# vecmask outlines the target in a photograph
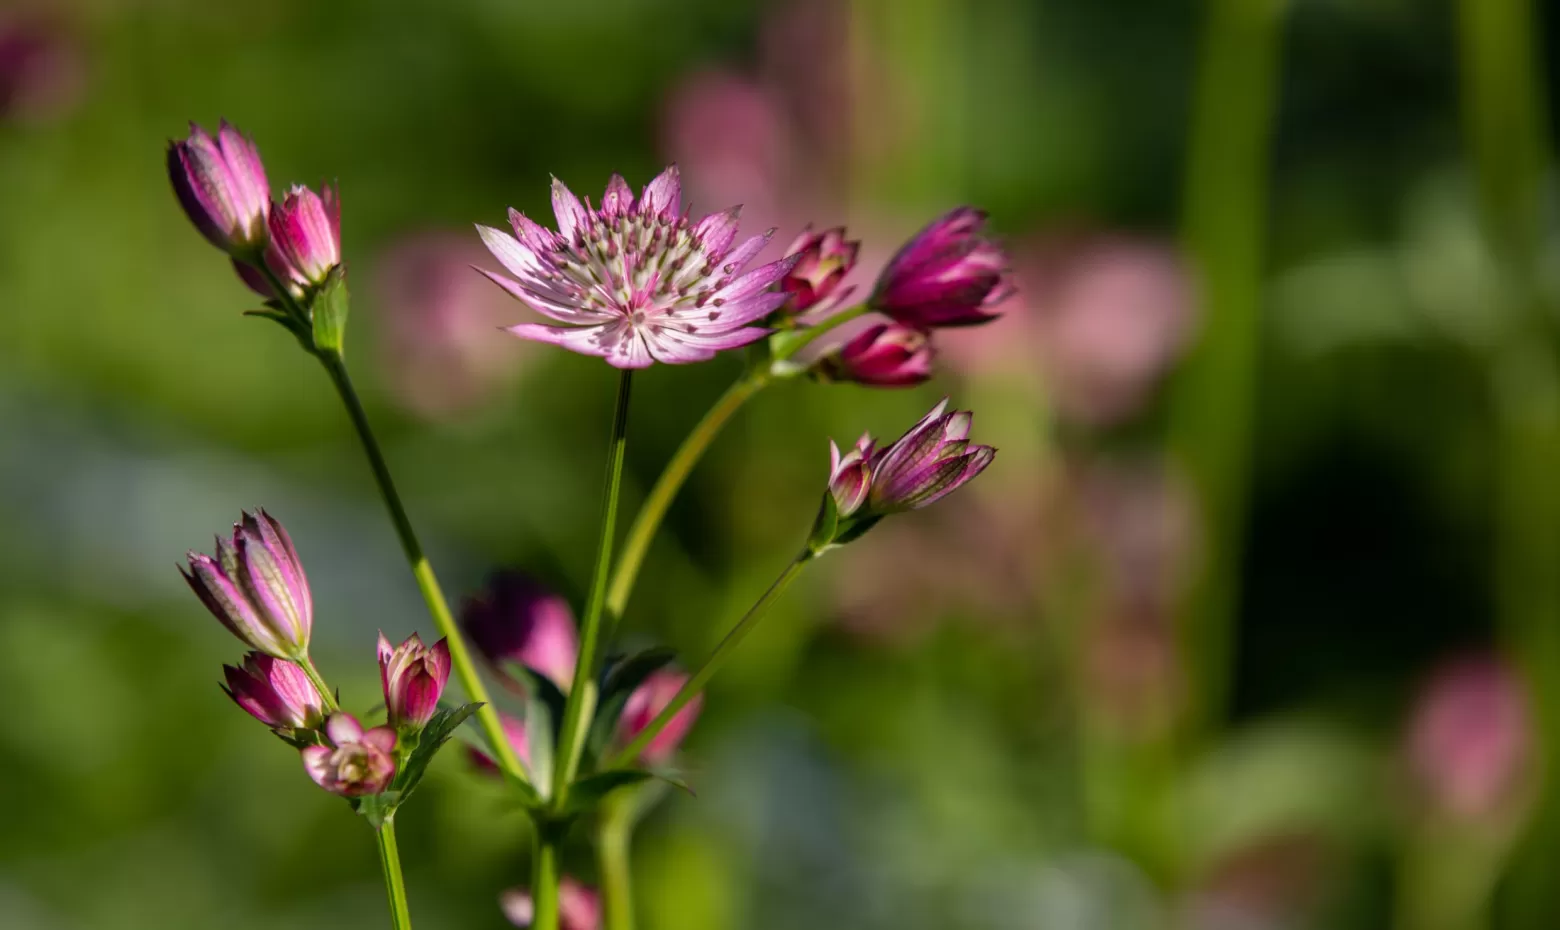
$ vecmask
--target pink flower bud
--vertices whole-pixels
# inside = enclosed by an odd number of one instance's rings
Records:
[[[839,349],[819,360],[818,369],[826,378],[882,387],[910,386],[924,382],[931,377],[934,350],[927,335],[922,331],[895,323],[887,323],[873,326],[861,332]]]
[[[167,160],[170,178],[182,207],[200,232],[217,247],[233,255],[257,255],[268,240],[267,218],[270,207],[270,190],[261,159],[253,142],[223,120],[216,140],[200,127],[192,123],[190,136],[184,142],[170,142]]]
[[[523,764],[529,766],[529,752],[528,735],[524,721],[507,714],[500,713],[500,721],[505,735],[517,757]],[[482,772],[496,776],[502,774],[496,762],[483,750],[469,744],[467,748],[469,758],[473,765]]]
[[[654,673],[629,696],[619,722],[621,739],[625,742],[630,741],[648,726],[668,706],[689,677],[677,672],[663,670]],[[695,698],[678,711],[646,747],[641,758],[645,763],[653,765],[665,763],[675,753],[697,719],[702,706],[702,695]]]
[[[842,456],[837,445],[830,440],[831,464],[830,491],[834,499],[836,508],[841,517],[849,516],[857,511],[865,501],[871,485],[870,463],[874,455],[874,442],[870,434],[863,434],[856,445]]]
[[[301,289],[319,286],[341,261],[340,242],[340,205],[336,187],[324,185],[320,196],[302,185],[294,185],[271,213],[269,220],[271,244],[266,260],[276,274],[286,282]]]
[[[880,276],[869,303],[875,309],[908,326],[923,330],[980,324],[996,318],[998,305],[1012,293],[1006,254],[984,235],[985,213],[968,207],[960,207],[933,221],[900,249]]]
[[[468,601],[462,609],[461,623],[476,648],[497,672],[505,675],[504,663],[516,662],[548,677],[566,691],[572,681],[579,649],[574,617],[567,601],[528,576],[515,572],[506,572],[493,578],[482,593]]]
[[[1534,757],[1534,737],[1529,696],[1522,682],[1506,664],[1490,656],[1459,659],[1437,671],[1423,691],[1410,724],[1407,749],[1411,770],[1424,793],[1441,813],[1464,819],[1481,819],[1497,813],[1518,798],[1524,779],[1530,775]]]
[[[787,250],[787,256],[797,256],[797,263],[781,282],[781,288],[791,297],[785,308],[797,313],[809,310],[834,296],[841,283],[855,265],[860,247],[860,242],[845,240],[845,227],[835,227],[820,233],[806,228]]]
[[[871,488],[868,494],[868,507],[873,512],[883,514],[925,507],[962,486],[986,468],[994,458],[995,450],[987,446],[968,444],[968,436],[974,415],[964,411],[945,412],[949,401],[945,399],[915,426],[889,447],[876,453],[870,465]]]
[[[348,797],[378,794],[387,788],[395,774],[394,751],[397,739],[395,731],[386,725],[365,731],[353,716],[344,712],[333,715],[326,721],[325,730],[330,746],[310,746],[301,751],[302,760],[311,778],[321,787],[332,793]]]
[[[324,701],[318,690],[303,670],[296,664],[257,652],[250,652],[241,667],[224,666],[225,684],[222,688],[240,707],[260,721],[273,729],[315,729],[324,720]]]
[[[381,632],[377,649],[389,725],[398,729],[422,729],[434,714],[450,673],[450,658],[447,641],[442,639],[430,648],[424,646],[419,636],[414,634],[394,649]]]
[[[572,878],[566,876],[560,880],[559,895],[559,930],[599,930],[602,919],[602,910],[599,897],[595,891]],[[500,905],[507,919],[517,927],[528,927],[532,925],[534,914],[534,906],[530,893],[523,889],[509,889],[500,896]]]
[[[188,570],[181,569],[187,582],[212,614],[249,647],[276,658],[299,658],[307,653],[312,623],[312,603],[308,584],[296,552],[284,528],[262,510],[253,514],[245,513],[241,522],[235,525],[231,540],[216,539],[216,557],[192,552],[188,554]]]

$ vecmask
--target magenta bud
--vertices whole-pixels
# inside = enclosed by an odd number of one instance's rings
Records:
[[[394,649],[381,632],[378,641],[377,652],[389,725],[398,729],[418,730],[425,726],[434,714],[450,673],[450,658],[447,640],[442,639],[430,648],[424,646],[419,636],[414,634]]]
[[[300,290],[322,285],[331,271],[341,262],[340,239],[340,205],[337,189],[330,185],[323,186],[321,195],[301,185],[294,185],[272,211],[268,220],[272,244],[265,259],[277,276]]]
[[[662,670],[654,673],[629,695],[619,722],[620,736],[624,742],[630,741],[648,726],[671,703],[688,679],[686,675],[677,672]],[[702,706],[703,695],[699,695],[678,711],[646,747],[640,760],[651,765],[663,764],[673,756],[697,719]]]
[[[949,401],[945,399],[915,426],[889,447],[875,454],[871,467],[871,488],[868,494],[868,506],[871,511],[882,514],[922,508],[956,490],[984,470],[994,458],[995,451],[992,447],[969,444],[968,437],[973,415],[966,411],[945,412]]]
[[[822,232],[814,232],[809,228],[803,231],[787,250],[787,255],[796,257],[796,263],[781,281],[781,288],[790,297],[785,309],[798,313],[806,311],[822,303],[835,294],[844,279],[855,266],[861,243],[845,240],[845,227],[835,227]]]
[[[818,361],[818,371],[827,378],[881,387],[910,386],[924,382],[931,377],[934,351],[929,338],[924,332],[898,323],[884,323],[865,329],[840,348]]]
[[[855,513],[866,500],[871,484],[870,464],[874,454],[874,442],[870,434],[863,434],[856,445],[843,455],[836,444],[830,440],[831,466],[829,490],[833,497],[838,514],[842,517],[847,517]]]
[[[254,143],[224,120],[215,139],[200,127],[192,123],[190,136],[182,142],[170,142],[167,159],[169,175],[181,205],[198,230],[217,247],[233,255],[258,255],[268,239],[267,218],[270,207],[270,191],[263,164]]]
[[[388,726],[376,727],[365,731],[352,715],[342,712],[331,716],[325,723],[325,734],[331,745],[306,747],[301,752],[303,763],[311,778],[326,791],[346,797],[354,797],[381,793],[388,787],[395,773],[394,751],[397,739],[396,732]]]
[[[599,896],[596,891],[572,878],[564,876],[559,883],[559,930],[599,930],[602,920],[602,909]],[[516,927],[530,927],[534,918],[534,906],[530,893],[524,889],[509,889],[500,896],[500,906],[507,919]]]
[[[491,579],[483,591],[466,602],[461,612],[461,624],[476,649],[499,674],[506,674],[504,664],[511,662],[518,663],[548,677],[566,692],[572,681],[579,649],[574,616],[566,600],[526,575],[516,572],[504,572]]]
[[[217,539],[215,557],[192,552],[188,556],[188,569],[182,569],[185,579],[210,612],[241,640],[254,649],[276,658],[295,659],[307,654],[312,622],[312,603],[308,584],[294,547],[284,528],[262,510],[244,514],[241,522],[235,525],[231,540]]]
[[[996,318],[998,305],[1012,293],[1007,256],[984,233],[985,213],[968,207],[960,207],[932,222],[901,248],[880,276],[869,305],[905,325],[923,330],[980,324]]]
[[[324,701],[318,690],[301,667],[291,662],[257,652],[250,652],[240,667],[224,666],[225,684],[222,688],[242,709],[273,729],[316,729],[324,719]]]
[[[1533,710],[1529,690],[1515,669],[1503,660],[1492,656],[1463,656],[1437,670],[1418,697],[1409,727],[1407,751],[1411,772],[1438,814],[1460,820],[1481,821],[1510,810],[1531,786],[1535,758]]]

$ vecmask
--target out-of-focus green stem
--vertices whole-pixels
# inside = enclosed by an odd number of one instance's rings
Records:
[[[870,311],[865,303],[841,311],[810,327],[782,332],[774,337],[771,357],[744,372],[715,403],[679,446],[641,506],[626,536],[623,548],[612,577],[606,604],[607,614],[614,619],[622,617],[645,556],[672,502],[698,462],[731,417],[750,399],[774,380],[775,364],[788,362],[802,349],[831,330]]]
[[[376,831],[376,835],[394,930],[412,930],[406,892],[394,829],[393,817],[386,817]]]
[[[603,897],[605,930],[634,930],[635,924],[631,863],[632,832],[636,810],[631,796],[609,798],[603,808],[597,832],[596,849]]]
[[[637,759],[649,745],[681,710],[701,692],[713,676],[752,630],[758,622],[814,555],[810,550],[803,550],[782,572],[758,600],[726,635],[699,669],[687,680],[668,704],[637,736],[603,768],[615,768],[630,764]]]
[[[533,861],[531,892],[533,910],[531,930],[559,930],[560,920],[560,874],[558,860],[560,838],[552,825],[541,823],[537,825],[536,843]]]
[[[1495,579],[1501,627],[1508,646],[1533,687],[1535,713],[1546,759],[1536,823],[1509,886],[1514,908],[1536,915],[1554,913],[1554,866],[1560,847],[1560,767],[1553,764],[1560,737],[1560,476],[1560,371],[1553,310],[1539,281],[1552,154],[1539,52],[1541,31],[1532,0],[1457,0],[1459,70],[1465,139],[1473,158],[1484,237],[1502,273],[1506,305],[1487,308],[1503,315],[1503,337],[1486,361],[1496,428]]]
[[[469,699],[480,704],[477,718],[490,749],[500,768],[511,778],[526,780],[526,776],[505,734],[499,718],[457,626],[441,588],[402,503],[388,466],[339,351],[318,350],[314,353],[325,369],[343,403],[366,456],[415,580],[438,630],[447,641],[453,669]],[[262,262],[259,267],[282,303],[298,321],[307,322],[309,316],[274,273]]]
[[[1184,185],[1183,245],[1201,291],[1202,313],[1200,338],[1178,380],[1173,400],[1171,443],[1199,496],[1206,535],[1202,562],[1183,601],[1181,631],[1194,692],[1185,725],[1190,736],[1221,716],[1227,701],[1254,429],[1264,245],[1266,241],[1270,151],[1281,34],[1279,0],[1209,0],[1206,7]]]
[[[632,371],[625,369],[620,373],[609,442],[608,457],[604,482],[603,507],[597,556],[581,630],[581,639],[572,686],[568,696],[558,744],[560,755],[553,772],[552,799],[559,809],[565,804],[569,787],[576,774],[596,699],[595,666],[600,640],[607,581],[612,559],[621,477],[625,454]]]

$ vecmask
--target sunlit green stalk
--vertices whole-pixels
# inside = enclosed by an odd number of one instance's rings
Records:
[[[452,666],[468,699],[480,703],[477,718],[493,756],[502,770],[511,777],[524,780],[525,776],[518,759],[504,732],[499,718],[457,626],[441,588],[407,515],[382,452],[339,352],[324,350],[315,353],[335,386],[358,436],[412,572],[427,607],[441,635],[447,639]],[[260,267],[280,301],[297,320],[305,323],[309,317],[278,278],[262,262]]]
[[[609,799],[603,808],[597,832],[596,850],[603,898],[605,930],[634,930],[635,922],[631,862],[632,833],[636,811],[631,795],[626,798],[621,796]]]
[[[720,669],[777,599],[814,556],[810,550],[804,550],[782,572],[758,600],[726,635],[698,670],[691,675],[668,704],[606,767],[611,768],[631,764],[687,704],[700,694],[714,674]]]
[[[531,891],[533,910],[531,930],[559,930],[560,920],[560,886],[561,876],[558,863],[559,845],[561,838],[551,825],[539,823],[537,827],[535,850],[533,860]]]
[[[624,369],[620,374],[609,443],[598,550],[581,631],[581,638],[572,685],[569,691],[559,742],[560,757],[553,771],[552,800],[561,809],[567,798],[568,788],[576,774],[596,698],[595,667],[600,641],[607,581],[612,559],[621,477],[625,454],[632,371]]]
[[[404,881],[394,829],[393,817],[386,817],[376,831],[376,835],[394,930],[410,930],[411,923]]]
[[[678,447],[642,504],[626,536],[622,552],[613,574],[606,605],[607,615],[615,619],[622,616],[645,557],[672,502],[694,468],[728,421],[747,401],[774,381],[776,366],[783,366],[803,348],[831,330],[868,312],[868,305],[860,304],[842,311],[812,327],[783,332],[773,338],[771,356],[743,373],[715,403]]]

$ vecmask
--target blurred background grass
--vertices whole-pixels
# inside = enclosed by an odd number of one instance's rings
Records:
[[[1205,4],[1064,0],[627,0],[220,4],[9,0],[0,11],[0,831],[0,926],[37,929],[382,926],[383,899],[368,832],[214,687],[237,648],[184,590],[173,564],[248,507],[263,503],[291,528],[314,581],[319,664],[361,710],[378,699],[371,636],[430,629],[343,417],[318,370],[281,330],[238,315],[252,300],[179,212],[163,173],[162,146],[191,120],[231,119],[259,141],[273,184],[339,180],[355,305],[348,348],[408,503],[451,593],[472,594],[492,569],[523,567],[580,601],[590,561],[612,380],[599,362],[512,342],[493,328],[529,315],[465,267],[484,258],[470,224],[498,224],[507,205],[544,217],[549,172],[588,192],[618,170],[637,186],[675,159],[697,210],[745,203],[748,229],[846,221],[865,242],[862,283],[919,223],[957,202],[985,206],[1010,244],[1023,290],[999,323],[942,338],[943,375],[908,393],[794,383],[766,393],[724,435],[673,510],[624,623],[625,636],[701,654],[789,557],[813,515],[829,436],[894,435],[945,392],[979,413],[976,436],[1004,453],[971,489],[833,556],[799,586],[716,685],[686,752],[699,797],[669,797],[635,847],[647,928],[1210,928],[1550,928],[1560,916],[1554,746],[1560,743],[1560,447],[1549,135],[1554,31],[1525,0],[1209,0]],[[526,876],[525,823],[451,753],[401,822],[413,910],[421,928],[503,926],[495,895]],[[636,383],[626,494],[631,506],[739,362],[656,370]]]

